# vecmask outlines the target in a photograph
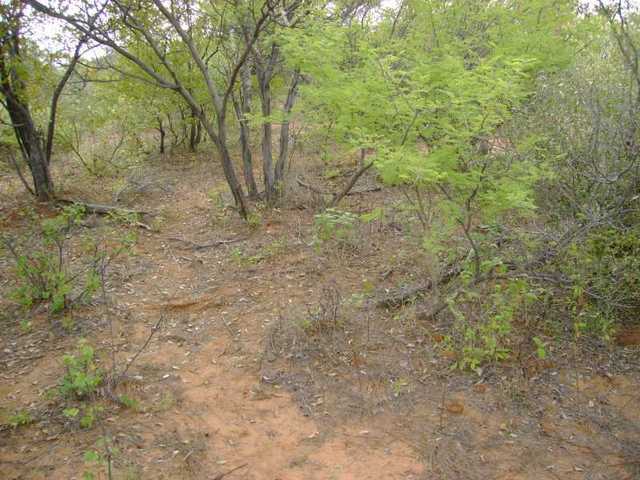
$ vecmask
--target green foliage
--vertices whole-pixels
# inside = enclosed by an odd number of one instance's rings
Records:
[[[80,415],[81,411],[79,408],[71,407],[67,408],[63,410],[63,415],[67,418],[71,420],[78,419],[78,424],[81,428],[88,429],[92,428],[99,415],[104,409],[100,406],[90,406],[82,410],[82,415]]]
[[[34,421],[29,411],[25,410],[20,410],[15,413],[9,417],[8,421],[9,425],[15,429],[20,426],[28,425]]]
[[[136,411],[140,410],[140,402],[137,400],[127,395],[120,395],[118,398],[119,402],[126,407],[132,410]]]
[[[262,216],[259,212],[255,211],[253,211],[248,215],[246,220],[249,227],[254,230],[258,229],[262,224]]]
[[[544,360],[547,356],[547,352],[545,343],[538,337],[537,336],[532,338],[532,340],[535,346],[536,350],[537,357],[542,360]]]
[[[580,33],[586,41],[572,65],[553,76],[539,77],[535,96],[509,126],[519,158],[544,165],[545,172],[535,183],[535,200],[541,211],[540,219],[544,224],[543,233],[526,244],[533,250],[543,251],[551,261],[547,267],[558,281],[553,286],[556,307],[560,318],[570,314],[576,336],[588,335],[609,341],[617,325],[636,321],[640,305],[640,283],[638,257],[640,250],[640,232],[638,228],[637,189],[640,179],[637,169],[637,146],[640,139],[639,71],[633,68],[633,58],[637,63],[637,53],[629,57],[638,41],[638,14],[630,14],[626,20],[629,36],[620,36],[618,20],[614,22],[619,32],[613,36],[602,15],[594,15],[580,23]]]
[[[63,414],[66,418],[73,419],[77,417],[80,412],[81,411],[77,408],[73,407],[70,407],[63,410]]]
[[[79,425],[80,423],[81,428],[88,429],[92,428],[98,416],[103,410],[103,408],[98,406],[92,406],[84,410],[83,416],[80,419]]]
[[[46,303],[50,314],[59,314],[78,303],[90,300],[100,287],[102,273],[112,259],[130,250],[137,239],[136,232],[130,232],[116,236],[113,247],[107,247],[107,242],[97,241],[88,236],[80,236],[80,245],[82,249],[79,255],[71,255],[69,244],[69,240],[82,220],[84,213],[83,208],[78,206],[70,206],[64,208],[61,214],[38,222],[29,236],[25,236],[17,241],[10,239],[4,239],[4,245],[15,261],[15,271],[18,285],[11,293],[11,298],[26,310]],[[68,332],[74,328],[73,317],[65,314],[62,318],[62,325]]]
[[[479,371],[484,364],[502,361],[508,359],[511,349],[510,336],[516,316],[524,314],[526,307],[537,299],[536,293],[526,282],[519,280],[511,280],[504,285],[496,284],[493,288],[493,292],[485,297],[481,294],[473,290],[467,290],[459,297],[449,302],[449,309],[453,314],[456,322],[455,335],[448,338],[448,345],[456,352],[458,357],[453,367],[464,370]],[[536,344],[538,349],[545,346]]]
[[[85,469],[82,475],[83,480],[94,480],[101,477],[99,472],[106,470],[106,477],[110,480],[113,476],[113,459],[120,454],[120,450],[113,446],[113,440],[109,436],[99,437],[93,449],[85,451],[83,458],[85,465]]]
[[[356,230],[359,220],[358,216],[350,212],[330,208],[319,214],[315,215],[314,220],[314,243],[318,249],[329,242],[341,248],[355,246],[356,242]]]
[[[23,333],[27,333],[31,332],[33,326],[31,321],[24,319],[20,321],[20,329]]]
[[[635,226],[625,230],[609,228],[594,231],[584,242],[574,243],[568,250],[567,258],[561,265],[562,271],[572,280],[573,286],[569,300],[571,309],[574,314],[577,333],[590,333],[609,340],[617,322],[635,320],[640,309],[640,230]]]
[[[41,247],[27,253],[19,253],[10,241],[4,241],[16,260],[16,274],[20,285],[12,293],[12,298],[26,309],[42,303],[48,303],[50,312],[56,314],[69,306],[68,296],[72,291],[76,279],[68,273],[65,254],[65,247],[67,236],[71,229],[81,221],[84,212],[81,207],[71,206],[65,208],[61,214],[55,217],[43,220],[40,224],[37,232],[42,238]],[[96,290],[94,283],[88,282],[82,288],[81,297],[89,298]]]
[[[76,355],[64,355],[63,360],[66,372],[60,384],[59,389],[60,393],[66,397],[74,397],[80,399],[84,398],[96,392],[97,388],[101,385],[104,377],[102,371],[96,366],[94,349],[84,341],[80,341]]]
[[[237,264],[241,266],[252,266],[278,255],[282,253],[286,250],[286,243],[284,239],[279,240],[275,240],[272,242],[261,247],[255,254],[251,255],[244,252],[241,248],[237,247],[231,250],[230,255],[232,260]]]

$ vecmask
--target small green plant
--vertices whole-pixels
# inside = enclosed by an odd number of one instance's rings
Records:
[[[237,247],[230,252],[231,259],[237,264],[241,266],[252,266],[279,254],[286,250],[286,242],[283,240],[276,240],[262,247],[253,255],[246,254],[241,248]]]
[[[69,419],[73,419],[77,417],[80,412],[79,408],[71,407],[69,408],[65,408],[63,411],[63,416]]]
[[[367,224],[371,223],[375,221],[382,221],[384,218],[384,208],[377,207],[370,211],[366,213],[360,214],[359,218],[363,223]]]
[[[103,410],[103,408],[99,406],[91,406],[84,411],[79,423],[80,423],[81,428],[88,429],[92,428],[99,415]]]
[[[11,294],[12,298],[27,310],[38,304],[48,303],[50,313],[57,313],[65,309],[72,303],[69,296],[75,286],[79,284],[79,276],[68,272],[66,249],[66,240],[71,229],[80,222],[84,214],[84,207],[74,206],[68,206],[58,216],[41,221],[37,232],[42,238],[41,248],[29,249],[29,253],[20,253],[13,240],[5,239],[3,243],[15,259],[16,267],[16,273],[19,283],[18,287]],[[86,285],[81,285],[81,292],[75,300],[90,297],[97,289],[95,282],[87,281]]]
[[[113,441],[109,436],[99,437],[95,445],[95,449],[88,450],[84,453],[83,457],[85,465],[85,469],[82,475],[82,480],[94,480],[97,478],[102,478],[98,472],[106,468],[106,479],[111,480],[113,477],[113,464],[114,458],[120,454],[119,450],[113,446]]]
[[[14,414],[9,417],[8,421],[9,425],[15,429],[20,426],[28,425],[34,421],[29,411],[23,409],[18,411]]]
[[[485,297],[473,290],[466,291],[464,297],[458,298],[457,302],[449,301],[449,309],[454,314],[457,335],[449,337],[449,346],[453,350],[458,352],[458,359],[454,365],[455,368],[479,372],[483,364],[490,362],[498,362],[507,359],[511,351],[509,338],[512,328],[512,323],[515,316],[525,310],[526,306],[538,298],[527,283],[521,280],[511,280],[504,286],[499,284],[495,285],[493,293]],[[459,305],[466,305],[468,312],[476,312],[465,315]]]
[[[79,419],[78,423],[81,428],[88,429],[92,428],[95,422],[99,415],[103,410],[102,406],[91,406],[81,411],[79,408],[74,407],[70,407],[63,410],[63,416],[71,420]]]
[[[66,315],[61,318],[61,324],[64,330],[68,333],[69,333],[74,329],[75,325],[75,321],[73,317],[69,315]]]
[[[538,358],[542,360],[546,359],[547,355],[546,345],[538,336],[532,338],[532,340],[536,348],[536,353]]]
[[[77,354],[73,355],[64,355],[63,362],[66,368],[66,372],[60,384],[59,390],[62,395],[66,397],[73,396],[80,399],[94,393],[103,380],[103,375],[100,369],[96,366],[94,349],[84,341],[80,340]]]
[[[330,208],[314,217],[314,243],[317,248],[326,243],[331,241],[336,243],[340,247],[354,246],[356,238],[356,227],[359,220],[358,216],[350,212],[341,211]]]
[[[257,229],[261,226],[263,221],[262,216],[259,212],[255,211],[251,211],[248,215],[246,220],[248,225],[252,230],[256,230]]]
[[[119,210],[114,210],[108,213],[108,217],[113,223],[126,226],[133,226],[137,225],[140,221],[140,217],[138,213]]]
[[[393,395],[396,397],[400,396],[407,388],[409,384],[407,380],[403,378],[399,378],[395,380],[392,383],[391,388],[392,386]]]
[[[325,179],[330,180],[339,177],[341,174],[340,170],[336,167],[327,167],[324,171],[323,176]]]
[[[130,410],[138,411],[141,409],[139,401],[126,395],[120,395],[118,398],[119,402],[127,408],[132,409]]]
[[[20,329],[24,334],[31,332],[33,326],[31,321],[27,320],[28,319],[24,319],[20,321]]]

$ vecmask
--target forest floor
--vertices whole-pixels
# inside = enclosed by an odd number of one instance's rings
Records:
[[[110,452],[113,479],[221,479],[231,480],[374,479],[640,479],[640,360],[638,346],[587,346],[551,349],[547,361],[527,356],[486,368],[480,375],[451,370],[452,354],[443,347],[441,328],[417,317],[414,304],[391,310],[377,307],[375,301],[384,291],[420,280],[425,268],[409,227],[392,215],[359,228],[356,243],[350,246],[314,245],[312,195],[304,190],[292,193],[286,207],[264,212],[252,227],[219,204],[217,192],[225,192],[223,179],[203,156],[182,156],[153,160],[139,177],[148,185],[142,192],[122,194],[121,204],[152,212],[150,231],[131,224],[116,227],[139,234],[132,255],[118,257],[107,274],[108,308],[99,298],[72,311],[66,328],[43,312],[33,314],[28,332],[21,325],[22,313],[8,297],[16,282],[10,257],[0,260],[0,479],[81,479],[84,471],[107,479],[107,465],[89,462],[86,451]],[[136,401],[130,409],[99,397],[83,403],[103,407],[91,429],[61,414],[68,401],[48,393],[64,376],[63,354],[73,352],[82,336],[95,346],[103,369],[109,370],[112,343],[120,366],[138,352],[162,317],[160,327],[132,366],[118,392]],[[0,228],[3,234],[20,235],[27,231],[29,199],[7,175],[0,180]],[[63,196],[111,204],[111,185],[101,180],[88,180],[78,171],[62,183]],[[380,206],[393,212],[401,194],[387,189],[347,197],[341,208],[362,214]],[[82,231],[99,238],[110,227],[104,216],[87,218]],[[31,412],[31,424],[9,427],[10,416],[23,408]],[[47,206],[35,207],[40,217],[56,214]],[[231,241],[202,249],[197,247],[218,240]],[[320,165],[314,181],[322,180]],[[361,180],[372,186],[374,177]]]

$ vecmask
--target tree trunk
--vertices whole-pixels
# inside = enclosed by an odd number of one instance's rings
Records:
[[[247,190],[250,198],[256,198],[258,193],[253,170],[250,136],[250,129],[247,116],[251,113],[251,103],[252,97],[250,69],[245,65],[241,71],[240,96],[239,101],[233,97],[234,110],[239,123],[240,129],[239,139],[242,151],[243,167],[243,174]]]
[[[276,189],[281,193],[284,180],[284,173],[289,153],[289,125],[290,127],[289,117],[296,100],[300,75],[298,71],[294,71],[284,107],[284,119],[281,126],[280,137],[280,142],[279,157],[275,169],[275,179]]]
[[[189,134],[189,149],[191,152],[195,152],[198,144],[197,126],[199,122],[197,120],[193,111],[190,119]]]
[[[274,199],[275,188],[275,184],[273,168],[272,141],[272,124],[270,119],[271,111],[271,98],[270,81],[265,78],[259,79],[261,96],[261,109],[263,117],[262,128],[262,158],[265,193],[268,204]]]
[[[165,136],[166,134],[162,120],[163,119],[159,116],[157,117],[158,123],[158,129],[160,134],[160,138],[159,149],[160,154],[164,154],[165,152]]]
[[[243,219],[247,219],[247,208],[242,187],[238,181],[233,165],[227,145],[226,130],[226,118],[223,116],[218,116],[217,121],[217,132],[214,131],[213,126],[200,116],[200,120],[208,135],[217,148],[227,183],[230,189],[239,213]]]
[[[9,91],[3,87],[3,91],[16,138],[20,146],[25,161],[29,167],[33,180],[36,197],[42,201],[50,201],[53,197],[54,187],[41,138],[37,131],[30,113],[28,106],[19,99],[9,87]]]
[[[167,120],[169,132],[170,132],[173,139],[171,145],[172,149],[181,145],[184,141],[184,137],[181,138],[179,134],[174,126],[171,114],[167,112]]]
[[[5,101],[5,106],[10,118],[13,130],[25,161],[29,167],[33,180],[35,194],[40,201],[50,201],[53,197],[54,187],[49,168],[45,145],[35,126],[26,98],[26,88],[20,71],[16,68],[21,62],[20,52],[19,19],[22,12],[3,11],[9,18],[1,27],[7,29],[0,39],[0,90]],[[10,20],[11,13],[17,16]]]
[[[196,118],[195,122],[196,127],[196,131],[195,144],[196,146],[200,144],[202,140],[202,129],[201,124]]]

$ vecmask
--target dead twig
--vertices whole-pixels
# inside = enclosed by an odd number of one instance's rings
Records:
[[[297,179],[296,177],[296,182],[301,186],[319,195],[333,195],[333,192],[325,191],[321,190],[314,186],[309,184],[304,181],[299,177]]]
[[[299,177],[295,179],[299,185],[318,195],[326,195],[332,197],[328,207],[335,207],[345,196],[380,191],[382,187],[376,186],[370,187],[357,190],[353,190],[353,188],[362,175],[373,166],[373,162],[367,163],[369,164],[364,165],[358,169],[347,184],[339,193],[323,190],[308,183]]]
[[[152,328],[149,335],[144,343],[127,363],[125,367],[122,372],[117,375],[113,381],[114,386],[125,377],[129,369],[137,359],[140,355],[147,347],[157,331],[159,331],[165,318],[162,314],[158,320]]]
[[[205,249],[238,242],[243,241],[247,239],[246,237],[240,237],[233,239],[227,239],[217,240],[209,243],[203,244],[199,244],[189,240],[176,237],[168,237],[167,240],[172,241],[180,242],[189,245],[190,249],[195,250],[201,250]]]
[[[434,285],[434,281],[428,280],[415,285],[406,287],[389,292],[377,301],[376,305],[380,308],[395,308],[407,303],[416,296],[430,291]],[[438,286],[446,285],[461,273],[462,269],[462,259],[460,259],[448,265],[445,271],[435,284]]]
[[[247,466],[249,465],[246,463],[239,466],[225,472],[220,473],[214,476],[211,480],[220,480],[234,472]]]

